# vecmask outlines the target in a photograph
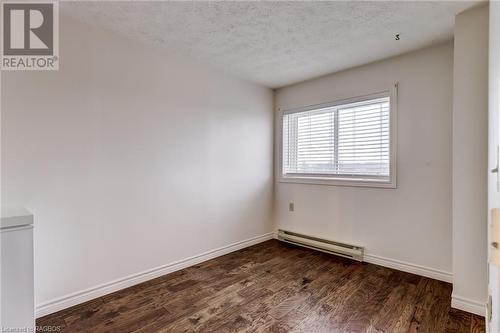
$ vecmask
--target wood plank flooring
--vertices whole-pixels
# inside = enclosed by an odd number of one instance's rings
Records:
[[[60,326],[60,332],[136,332],[321,332],[485,332],[484,318],[450,308],[451,284],[370,264],[361,263],[289,245],[271,240],[132,287],[36,320],[38,326]]]

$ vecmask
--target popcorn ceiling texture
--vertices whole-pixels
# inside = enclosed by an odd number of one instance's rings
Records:
[[[127,2],[104,1],[100,2],[61,2],[61,12],[92,25],[97,25],[143,42],[163,47],[169,51],[227,71],[237,76],[274,88],[285,86],[308,79],[392,56],[451,39],[453,35],[454,20],[457,13],[473,6],[476,2],[452,2],[446,1],[424,2],[222,2],[151,2],[147,1]],[[400,41],[395,41],[394,34],[400,34]]]

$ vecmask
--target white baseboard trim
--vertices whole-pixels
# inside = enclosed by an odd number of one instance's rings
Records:
[[[419,275],[422,276],[442,281],[452,283],[452,273],[436,269],[414,264],[402,261],[365,253],[363,261],[374,264],[398,270]]]
[[[451,307],[457,309],[475,314],[481,316],[486,317],[486,303],[482,302],[478,302],[478,301],[452,294]]]
[[[167,274],[180,270],[243,248],[251,246],[273,238],[275,233],[271,232],[209,251],[187,258],[180,260],[152,269],[135,274],[77,292],[36,305],[35,313],[37,318],[68,308],[105,295],[161,276]]]

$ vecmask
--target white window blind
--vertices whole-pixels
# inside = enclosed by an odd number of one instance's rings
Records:
[[[284,113],[282,128],[283,132],[282,169],[283,176],[298,176],[365,179],[390,180],[390,97],[380,97],[374,99],[364,100],[359,102],[344,104],[304,111]]]

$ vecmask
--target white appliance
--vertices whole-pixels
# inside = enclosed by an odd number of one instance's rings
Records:
[[[0,293],[0,329],[10,329],[9,331],[13,331],[12,329],[23,329],[19,332],[31,332],[35,327],[34,304],[34,274],[33,251],[33,215],[24,209],[15,209],[2,207],[0,229],[0,282],[1,286]]]

